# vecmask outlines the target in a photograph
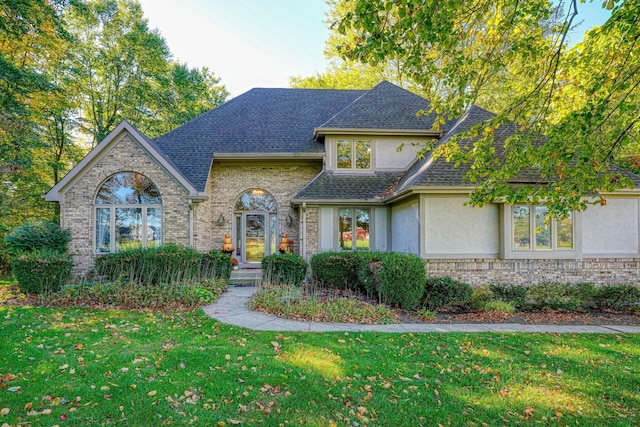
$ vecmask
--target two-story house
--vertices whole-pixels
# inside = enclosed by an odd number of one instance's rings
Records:
[[[61,225],[72,230],[71,250],[78,273],[90,269],[95,255],[136,247],[150,247],[169,242],[192,246],[202,251],[221,248],[225,234],[230,234],[240,266],[258,266],[264,256],[275,253],[285,232],[293,243],[294,251],[307,259],[317,252],[331,250],[373,250],[415,253],[427,260],[429,274],[454,276],[470,283],[532,283],[542,281],[613,283],[638,283],[640,259],[640,177],[628,173],[636,188],[609,194],[607,206],[594,206],[560,221],[545,221],[545,205],[509,205],[497,202],[478,208],[464,205],[473,186],[464,180],[465,168],[428,157],[416,161],[416,153],[428,140],[444,140],[492,116],[488,111],[474,107],[456,121],[444,125],[445,132],[431,130],[436,115],[417,115],[417,111],[430,109],[427,100],[385,81],[370,90],[254,89],[152,141],[127,122],[121,123],[44,197],[60,204]],[[511,132],[508,126],[496,133],[497,145]]]

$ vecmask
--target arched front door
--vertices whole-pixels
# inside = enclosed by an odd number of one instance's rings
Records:
[[[235,256],[240,262],[248,264],[259,264],[264,256],[275,253],[277,245],[278,226],[277,215],[277,203],[274,197],[266,191],[259,189],[251,189],[241,194],[236,200],[234,208],[234,240],[236,248]]]

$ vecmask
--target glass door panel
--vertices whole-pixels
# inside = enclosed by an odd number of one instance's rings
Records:
[[[265,254],[266,242],[266,214],[261,214],[253,213],[251,214],[245,214],[245,262],[250,263],[260,263]]]

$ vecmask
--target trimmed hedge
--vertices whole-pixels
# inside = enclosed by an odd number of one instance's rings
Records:
[[[188,282],[203,278],[215,279],[222,278],[228,279],[232,268],[230,255],[219,253],[214,251],[207,254],[203,254],[192,248],[173,244],[168,244],[157,248],[137,249],[124,251],[117,253],[101,255],[96,258],[95,264],[96,272],[101,276],[110,281],[130,281],[148,285],[170,284]]]
[[[595,288],[593,294],[593,301],[596,308],[603,309],[617,309],[628,308],[631,306],[640,304],[640,288],[632,285],[612,285]]]
[[[289,284],[299,286],[304,280],[307,274],[308,263],[301,257],[294,254],[273,254],[264,257],[261,262],[263,273],[263,281],[274,285]]]
[[[18,282],[20,289],[26,293],[37,293],[35,294],[54,292],[58,291],[68,280],[71,274],[72,264],[70,257],[66,254],[44,249],[46,250],[36,250],[29,252],[24,252],[14,256],[11,261],[12,272]]]
[[[462,306],[470,303],[473,291],[471,285],[459,281],[447,276],[442,277],[429,277],[426,281],[424,296],[422,303],[422,307],[432,310],[444,306]]]
[[[386,304],[396,304],[405,309],[413,309],[419,306],[425,289],[426,273],[425,264],[422,259],[414,255],[390,252],[381,254],[379,258],[374,255],[367,264],[368,277],[373,277],[379,301]],[[370,284],[366,286],[373,290]]]
[[[361,267],[360,264],[364,256],[370,254],[367,252],[353,252],[349,251],[341,252],[329,251],[331,252],[324,252],[313,255],[310,261],[313,277],[315,281],[330,288],[360,290],[364,290],[360,276]]]
[[[345,251],[343,252],[325,252],[314,255],[311,260],[311,265],[314,279],[323,285],[340,289],[361,290],[372,296],[377,298],[379,302],[396,305],[409,309],[417,307],[420,303],[424,289],[426,274],[424,260],[414,255],[391,252]]]

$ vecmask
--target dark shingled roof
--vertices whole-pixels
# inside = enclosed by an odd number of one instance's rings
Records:
[[[173,162],[198,191],[204,191],[214,153],[324,153],[324,146],[313,139],[313,129],[325,122],[360,96],[367,91],[357,90],[287,89],[253,89],[204,114],[158,138],[154,142]]]
[[[293,200],[294,202],[312,201],[325,201],[356,200],[376,202],[380,202],[384,192],[396,182],[402,174],[402,172],[380,172],[372,174],[362,175],[352,175],[336,174],[325,171],[320,174],[303,189]]]
[[[462,165],[456,168],[452,163],[447,162],[442,157],[434,161],[431,156],[426,156],[425,158],[414,163],[404,176],[398,183],[394,192],[399,192],[412,186],[471,186],[471,184],[465,181],[464,177],[468,169],[468,165]],[[472,106],[468,111],[464,113],[445,136],[440,141],[440,143],[446,143],[450,138],[459,133],[468,131],[473,126],[478,123],[488,120],[494,116],[494,114],[477,106]]]
[[[362,129],[419,130],[431,130],[436,114],[416,116],[422,110],[427,111],[431,108],[429,102],[425,99],[388,82],[384,81],[368,91],[364,93],[352,103],[320,126],[320,130],[325,129],[343,129],[347,128]]]

